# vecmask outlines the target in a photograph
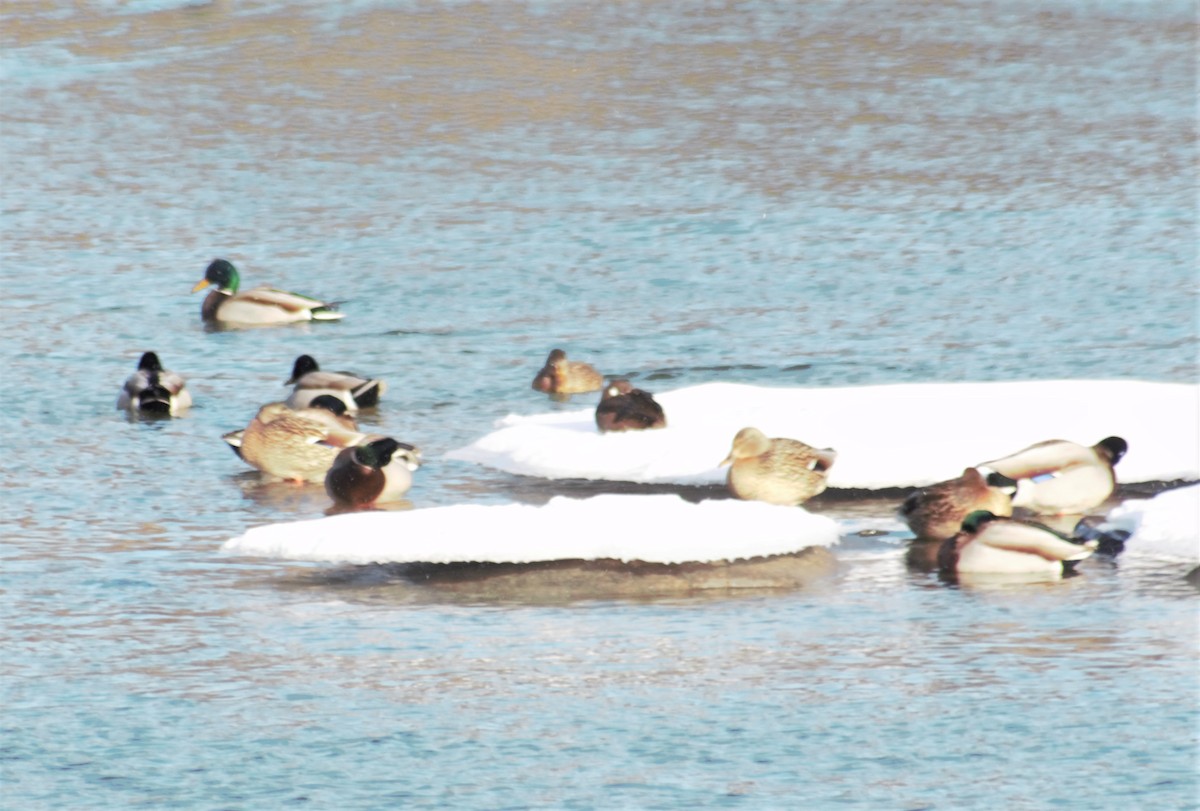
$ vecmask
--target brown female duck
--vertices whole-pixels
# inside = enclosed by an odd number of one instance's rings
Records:
[[[1016,481],[994,471],[972,467],[965,469],[960,477],[931,485],[909,495],[900,508],[901,516],[920,541],[944,541],[958,533],[967,515],[978,510],[987,510],[999,517],[1012,515],[1012,497],[1016,490]]]
[[[554,349],[550,353],[543,367],[534,378],[532,388],[539,391],[555,394],[573,394],[597,391],[603,387],[603,377],[592,365],[579,361],[569,361],[564,351],[560,349]]]
[[[322,414],[304,413],[291,410],[283,403],[271,403],[262,407],[242,434],[239,454],[244,461],[268,475],[287,480],[305,482],[323,482],[340,449],[359,444],[367,439],[366,435],[345,429],[337,420],[336,416],[321,409],[310,409]]]
[[[836,459],[836,452],[831,449],[817,449],[797,440],[786,438],[768,438],[758,428],[748,427],[738,432],[733,441],[731,451],[721,465],[730,464],[727,482],[730,491],[738,498],[787,505],[798,505],[824,491],[827,485],[827,472]]]

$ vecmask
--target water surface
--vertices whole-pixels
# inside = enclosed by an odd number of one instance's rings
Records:
[[[260,484],[218,439],[278,397],[296,354],[385,377],[393,387],[366,425],[421,445],[429,459],[409,496],[413,506],[543,499],[589,487],[516,478],[439,458],[509,413],[561,408],[528,388],[553,345],[657,391],[716,379],[784,386],[926,381],[1118,378],[1189,382],[1197,378],[1195,9],[1188,3],[751,3],[173,3],[13,4],[5,11],[0,146],[4,359],[3,732],[0,796],[8,807],[902,808],[1197,807],[1196,593],[1172,567],[1093,560],[1063,583],[994,590],[959,589],[905,568],[894,497],[812,504],[845,524],[841,573],[824,588],[792,593],[670,600],[470,603],[411,586],[386,567],[321,567],[219,558],[219,543],[255,524],[319,516],[329,506],[322,489]],[[248,284],[269,283],[345,302],[343,323],[207,332],[189,290],[215,255],[235,261]],[[176,421],[130,422],[112,408],[119,385],[147,348],[190,379],[197,407]],[[1037,404],[1002,402],[979,415],[986,422]]]

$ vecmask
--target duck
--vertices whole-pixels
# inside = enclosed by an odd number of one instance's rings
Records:
[[[828,471],[836,459],[836,452],[831,449],[816,449],[798,440],[787,438],[769,438],[757,428],[747,427],[740,430],[734,438],[730,453],[719,465],[731,465],[726,479],[729,490],[737,498],[793,506],[798,505],[826,490]]]
[[[920,541],[945,541],[959,531],[966,516],[977,510],[986,510],[997,516],[1012,516],[1012,500],[1017,488],[1016,481],[995,471],[984,468],[967,467],[959,477],[931,485],[909,495],[900,507],[899,514]]]
[[[381,379],[366,379],[349,372],[338,372],[322,371],[314,358],[304,353],[295,359],[291,376],[283,385],[293,385],[293,391],[286,401],[291,408],[302,408],[308,406],[318,397],[329,396],[338,399],[351,411],[376,406],[387,386]]]
[[[367,435],[345,429],[322,416],[292,410],[283,402],[264,404],[244,430],[240,439],[240,456],[244,461],[267,475],[294,482],[323,482],[340,449],[360,444],[368,439]],[[323,409],[313,409],[328,414]]]
[[[351,432],[358,432],[358,427],[352,416],[348,414],[344,401],[329,395],[322,395],[313,399],[308,407],[294,411],[299,415],[323,423],[335,430],[343,430]],[[238,458],[243,458],[241,451],[244,429],[239,429],[222,435],[222,439],[227,443]],[[277,413],[276,408],[270,413]]]
[[[1037,443],[1008,456],[987,462],[981,465],[1018,481],[1013,505],[1044,515],[1081,514],[1102,504],[1113,492],[1116,484],[1114,468],[1128,450],[1128,443],[1119,436],[1110,436],[1091,446],[1084,446],[1068,440],[1057,439]]]
[[[627,379],[618,379],[611,382],[604,390],[595,413],[595,421],[600,432],[652,429],[666,427],[666,421],[663,409],[651,393],[634,387]]]
[[[977,510],[967,515],[958,534],[943,542],[938,553],[938,567],[947,574],[1008,574],[1060,576],[1072,570],[1079,561],[1092,555],[1097,547],[1097,540],[1091,539],[1080,542],[1038,523],[1009,517],[998,516],[987,510]]]
[[[336,456],[324,479],[326,492],[338,506],[357,507],[397,500],[409,490],[412,484],[412,473],[420,467],[421,455],[418,448],[390,437],[377,437],[355,446],[343,449]]]
[[[141,356],[136,371],[126,379],[117,399],[116,408],[142,414],[176,415],[191,406],[192,398],[186,387],[186,380],[177,373],[164,369],[157,354],[148,350]]]
[[[205,322],[231,323],[247,325],[262,325],[288,323],[314,320],[319,321],[339,320],[345,316],[336,310],[336,304],[323,302],[306,296],[263,286],[239,292],[240,277],[235,265],[224,259],[215,259],[207,266],[204,277],[191,289],[194,293],[210,285],[214,286],[202,303],[201,316]]]
[[[550,352],[543,367],[534,378],[532,385],[535,390],[553,394],[575,394],[592,392],[601,390],[604,385],[604,377],[591,365],[581,361],[570,361],[563,350],[556,348]]]

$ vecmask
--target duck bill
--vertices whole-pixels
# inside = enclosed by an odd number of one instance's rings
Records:
[[[206,279],[203,279],[196,283],[191,292],[194,293],[208,286],[210,282]]]
[[[721,461],[718,465],[718,467],[722,467],[726,465],[731,464],[733,459],[732,453],[731,453]]]

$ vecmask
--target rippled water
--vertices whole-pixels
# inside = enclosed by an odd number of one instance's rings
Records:
[[[219,558],[219,543],[255,524],[320,515],[329,506],[322,489],[260,484],[218,440],[278,396],[296,354],[384,376],[393,388],[367,424],[421,445],[429,459],[410,495],[413,506],[530,499],[596,488],[515,478],[438,458],[510,412],[557,408],[528,385],[552,345],[659,390],[716,379],[782,385],[1089,377],[1189,381],[1197,378],[1195,9],[1188,3],[751,3],[173,3],[11,4],[5,9],[0,144],[4,375],[3,716],[0,794],[9,808],[374,808],[1197,807],[1196,593],[1173,568],[1092,561],[1063,583],[986,591],[952,588],[904,566],[894,498],[813,503],[847,527],[839,577],[813,592],[675,600],[471,603],[409,585],[387,567],[317,567]],[[206,332],[190,289],[214,255],[235,260],[246,279],[345,301],[343,323]],[[178,421],[129,422],[112,409],[118,386],[149,347],[189,379],[198,405]],[[1037,404],[998,402],[986,421]]]

